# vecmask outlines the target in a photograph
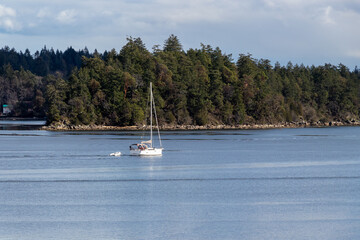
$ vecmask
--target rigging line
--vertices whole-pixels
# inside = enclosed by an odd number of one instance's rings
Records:
[[[153,95],[151,95],[153,99],[152,103],[153,101],[154,111],[156,122],[158,135],[160,146],[161,148],[162,146],[162,144],[160,134],[158,122],[156,111],[155,103]]]
[[[150,140],[151,140],[150,144],[151,148],[153,148],[152,137],[153,139],[152,132],[152,120],[153,118],[152,113],[153,97],[152,86],[152,82],[150,82],[150,106],[151,104],[150,109]],[[156,116],[156,113],[155,114]]]

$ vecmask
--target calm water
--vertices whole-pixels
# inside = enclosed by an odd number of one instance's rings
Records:
[[[109,157],[109,153],[120,151],[127,154],[129,145],[142,137],[142,132],[52,132],[33,130],[0,130],[0,239],[192,239],[261,239],[286,240],[291,239],[334,240],[360,239],[360,127],[341,127],[336,128],[277,129],[270,130],[168,132],[162,134],[165,150],[162,157],[133,157],[125,155],[118,157]]]

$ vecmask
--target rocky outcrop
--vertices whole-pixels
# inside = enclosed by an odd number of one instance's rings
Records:
[[[317,127],[344,126],[360,126],[360,121],[347,121],[343,122],[339,121],[321,122],[308,122],[304,121],[298,122],[289,122],[273,124],[253,124],[231,125],[206,125],[202,126],[192,125],[163,125],[159,128],[162,130],[210,130],[241,129],[262,129],[285,128]],[[147,130],[150,128],[147,126],[128,126],[124,127],[116,126],[92,125],[70,125],[64,122],[60,122],[52,125],[42,127],[42,130],[57,131],[126,131]]]

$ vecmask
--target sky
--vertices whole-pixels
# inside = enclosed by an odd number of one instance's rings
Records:
[[[11,1],[0,1],[0,47],[8,46],[21,52],[28,48],[32,54],[44,47],[65,50],[71,46],[78,50],[87,47],[91,52],[96,49],[101,52],[113,49],[119,51],[126,43],[127,37],[140,37],[151,52],[154,45],[163,46],[165,40],[172,34],[178,37],[184,50],[200,48],[202,44],[220,48],[224,54],[232,54],[235,62],[240,54],[250,54],[257,59],[269,59],[273,65],[278,62],[284,66],[288,63],[320,66],[329,63],[335,65],[342,63],[351,70],[360,65],[360,0],[354,0],[100,0],[13,0]]]

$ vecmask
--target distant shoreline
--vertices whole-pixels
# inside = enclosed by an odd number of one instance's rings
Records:
[[[244,130],[265,129],[288,128],[322,127],[343,126],[360,126],[360,121],[347,121],[345,122],[332,121],[328,122],[293,122],[289,123],[267,124],[252,124],[230,125],[206,125],[202,126],[192,125],[164,125],[159,127],[161,131],[202,130]],[[119,126],[89,125],[72,125],[58,124],[56,125],[44,126],[40,128],[41,130],[54,131],[136,131],[147,130],[150,128],[147,126],[127,126],[123,127]]]
[[[29,118],[25,117],[24,118],[22,117],[14,117],[4,116],[0,116],[0,122],[1,120],[10,121],[46,121],[46,119],[42,118],[35,118],[27,117]]]

